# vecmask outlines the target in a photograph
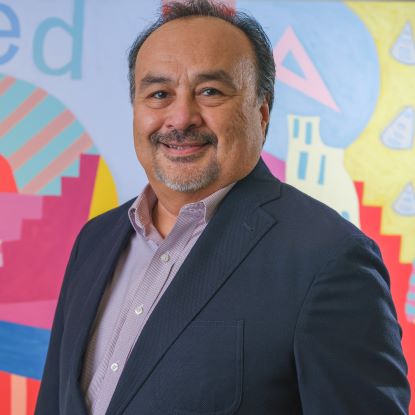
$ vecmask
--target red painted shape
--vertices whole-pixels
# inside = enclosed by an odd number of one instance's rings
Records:
[[[40,381],[28,378],[27,381],[27,415],[33,415],[34,413],[35,408],[40,386]]]
[[[403,331],[402,344],[403,349],[408,365],[408,377],[412,390],[415,386],[415,326],[406,320],[405,308],[405,304],[409,281],[412,270],[412,264],[405,264],[400,262],[401,241],[401,237],[396,235],[381,235],[381,227],[382,207],[369,207],[363,205],[364,184],[360,182],[355,184],[359,200],[360,214],[360,221],[362,225],[362,231],[377,242],[380,248],[386,266],[390,275],[391,287],[391,291],[397,312],[398,319]],[[415,415],[415,403],[413,399],[410,408],[410,414]]]
[[[17,192],[17,188],[12,170],[7,160],[1,154],[0,157],[0,192]]]
[[[11,375],[8,373],[0,371],[0,390],[1,394],[0,399],[0,415],[9,415],[11,412]]]
[[[62,196],[43,196],[43,211],[41,219],[24,220],[22,224],[21,239],[17,241],[3,242],[3,252],[4,266],[0,268],[0,302],[7,303],[54,300],[58,297],[59,292],[66,265],[72,245],[82,225],[87,221],[98,167],[99,156],[93,155],[82,155],[80,162],[80,177],[76,178],[68,177],[62,179]]]

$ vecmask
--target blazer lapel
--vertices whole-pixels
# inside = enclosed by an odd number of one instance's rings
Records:
[[[79,384],[83,362],[83,358],[90,332],[94,322],[102,296],[108,282],[112,276],[119,257],[127,244],[132,231],[132,227],[127,218],[127,213],[125,208],[118,220],[108,233],[104,242],[97,251],[92,253],[88,261],[94,271],[95,276],[91,282],[91,275],[78,276],[81,282],[77,292],[76,304],[73,305],[73,309],[78,310],[83,319],[84,324],[80,325],[77,339],[75,340],[72,356],[72,364],[70,372],[70,384],[74,386],[72,390],[71,398],[67,405],[73,413],[82,414],[87,414],[83,393]],[[80,272],[82,271],[82,263],[81,265]]]
[[[135,346],[119,381],[107,411],[108,415],[120,415],[171,345],[205,305],[227,280],[235,269],[267,231],[275,224],[276,220],[259,206],[279,197],[279,182],[274,179],[261,160],[255,170],[246,178],[237,183],[221,204],[178,272],[150,317]]]

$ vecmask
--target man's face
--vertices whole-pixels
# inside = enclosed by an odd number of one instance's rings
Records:
[[[136,91],[134,101],[134,136],[136,153],[146,172],[152,186],[156,192],[170,190],[204,197],[225,186],[244,177],[253,169],[259,158],[269,117],[268,105],[264,99],[261,103],[257,96],[254,55],[248,39],[245,34],[228,23],[217,18],[193,17],[171,21],[155,31],[143,44],[137,56],[135,72]]]

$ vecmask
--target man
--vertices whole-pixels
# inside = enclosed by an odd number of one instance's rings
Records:
[[[275,71],[271,47],[261,28],[252,18],[203,0],[168,6],[157,22],[137,38],[130,52],[130,75],[135,147],[139,161],[147,173],[149,184],[136,201],[132,201],[89,222],[78,236],[69,262],[55,318],[36,415],[74,414],[79,415],[235,414],[392,415],[408,414],[409,390],[398,325],[388,286],[388,276],[376,245],[331,209],[273,178],[260,158],[273,101]]]

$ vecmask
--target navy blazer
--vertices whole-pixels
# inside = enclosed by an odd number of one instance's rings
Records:
[[[406,376],[407,368],[400,344],[401,335],[389,289],[389,278],[377,246],[357,229],[330,208],[274,178],[261,160],[252,173],[236,184],[223,201],[153,312],[135,346],[123,372],[109,406],[107,415],[269,415],[407,415],[410,393]],[[100,300],[112,275],[118,259],[133,233],[127,213],[131,201],[90,221],[80,233],[73,249],[63,284],[52,331],[50,345],[35,415],[86,415],[87,411],[79,383],[85,350]]]

